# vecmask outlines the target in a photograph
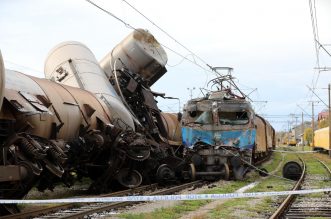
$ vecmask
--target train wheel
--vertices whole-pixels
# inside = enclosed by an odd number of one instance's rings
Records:
[[[230,178],[230,172],[229,167],[227,163],[225,163],[223,164],[224,172],[224,178],[225,180],[229,180]]]
[[[139,186],[142,182],[142,176],[139,172],[135,170],[131,170],[128,168],[124,169],[121,169],[119,173],[116,176],[117,181],[123,186],[129,188],[134,188]]]
[[[191,176],[191,180],[194,181],[196,178],[196,171],[195,167],[193,163],[191,163],[190,166],[190,170],[189,171]]]
[[[172,168],[168,165],[167,164],[163,164],[159,166],[156,173],[156,178],[158,182],[162,184],[163,183],[169,182],[174,180],[175,178],[175,173]]]

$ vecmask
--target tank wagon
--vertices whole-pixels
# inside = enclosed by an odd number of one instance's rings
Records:
[[[113,189],[116,184],[130,188],[138,186],[143,182],[158,181],[165,182],[191,178],[183,160],[176,156],[172,146],[178,146],[178,131],[172,131],[176,126],[173,114],[161,114],[153,97],[165,95],[151,91],[150,86],[166,72],[165,65],[167,58],[164,51],[151,34],[140,29],[135,31],[114,49],[111,56],[106,56],[103,63],[110,63],[109,68],[98,63],[93,54],[86,46],[78,42],[64,42],[52,49],[45,62],[45,79],[36,78],[16,71],[6,70],[0,57],[0,97],[1,101],[0,122],[0,150],[0,198],[20,199],[35,185],[39,190],[52,189],[60,182],[68,186],[83,177],[90,177],[93,183],[89,188],[96,193]],[[8,205],[0,206],[0,214],[17,211],[15,207]]]
[[[185,105],[182,122],[182,140],[185,147],[184,152],[186,159],[192,162],[191,169],[193,176],[212,180],[222,177],[228,180],[232,174],[235,179],[242,179],[247,169],[247,165],[251,165],[269,154],[271,148],[275,146],[275,131],[265,119],[255,114],[249,101],[243,96],[235,94],[229,86],[225,86],[223,83],[230,82],[230,86],[235,86],[232,80],[231,74],[225,76],[217,75],[220,76],[210,82],[214,86],[218,86],[218,90],[209,92],[202,98],[192,99]]]

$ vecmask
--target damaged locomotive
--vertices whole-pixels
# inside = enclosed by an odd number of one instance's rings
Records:
[[[209,82],[211,88],[217,87],[216,91],[210,91],[203,97],[190,100],[184,107],[182,122],[182,141],[185,148],[184,153],[186,158],[193,163],[190,164],[192,177],[213,180],[220,178],[228,179],[232,176],[238,180],[242,179],[249,168],[252,165],[269,154],[275,145],[275,131],[267,121],[255,113],[245,94],[241,92],[234,82],[231,74],[232,68],[224,67],[213,69],[218,77]],[[216,71],[220,69],[229,71],[227,75],[222,75]]]

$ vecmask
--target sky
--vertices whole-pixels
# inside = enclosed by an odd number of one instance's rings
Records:
[[[202,1],[186,0],[150,1],[152,0],[127,1],[191,51],[183,48],[121,0],[94,0],[94,2],[117,16],[132,26],[149,30],[159,42],[191,60],[191,62],[166,49],[168,57],[167,72],[161,79],[152,86],[152,90],[165,93],[169,96],[180,98],[180,103],[176,100],[163,100],[158,98],[159,106],[163,111],[176,112],[190,98],[191,90],[193,98],[201,96],[200,88],[205,88],[206,82],[214,77],[205,64],[200,59],[212,66],[229,66],[234,68],[233,75],[237,84],[252,100],[256,112],[265,116],[277,130],[286,130],[296,122],[301,123],[301,113],[304,112],[304,120],[311,120],[311,101],[322,99],[327,105],[328,99],[327,87],[331,80],[331,71],[317,71],[318,65],[310,9],[309,0],[208,0]],[[91,49],[99,61],[133,30],[96,8],[84,0],[0,0],[0,47],[5,63],[5,67],[38,77],[43,77],[44,63],[48,53],[55,45],[64,41],[72,40],[81,42]],[[316,17],[318,41],[331,53],[331,0],[311,0]],[[322,48],[318,48],[319,67],[331,67],[331,57]],[[315,115],[326,107],[322,101],[315,103]],[[314,87],[319,98],[313,94],[308,87]]]

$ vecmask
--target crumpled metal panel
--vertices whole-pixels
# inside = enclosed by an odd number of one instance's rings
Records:
[[[191,110],[195,109],[199,111],[209,111],[213,109],[212,105],[214,104],[214,107],[219,109],[217,111],[232,112],[238,111],[236,112],[244,111],[250,109],[251,109],[251,107],[250,103],[246,102],[241,102],[243,103],[232,101],[224,101],[224,102],[209,100],[204,100],[204,101],[193,103],[188,104],[186,108],[189,111],[193,111]]]
[[[5,92],[5,99],[7,99],[10,104],[18,111],[24,113],[38,113],[38,110],[26,99],[18,92],[14,90],[8,89],[6,89]]]
[[[182,138],[183,144],[187,147],[192,148],[196,142],[203,142],[207,144],[213,145],[226,146],[230,146],[238,148],[241,150],[248,149],[253,149],[255,143],[256,131],[255,129],[235,130],[225,130],[221,131],[205,130],[194,129],[189,127],[182,127]]]
[[[42,112],[48,112],[50,113],[47,107],[43,105],[43,103],[37,99],[37,97],[27,92],[21,91],[18,92],[23,96],[23,97],[29,101],[31,105],[32,105],[38,110]]]

